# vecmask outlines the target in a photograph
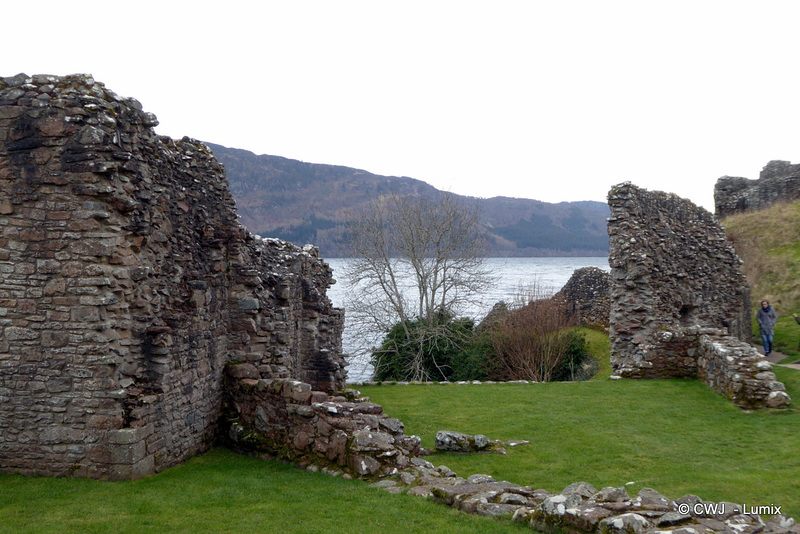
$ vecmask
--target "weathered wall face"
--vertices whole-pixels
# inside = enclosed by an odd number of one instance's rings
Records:
[[[726,329],[735,337],[746,341],[750,333],[750,298],[748,285],[740,270],[740,261],[726,239],[724,231],[711,214],[687,200],[661,192],[649,192],[627,183],[612,188],[609,194],[611,216],[609,220],[612,317],[612,342],[626,351],[614,350],[618,355],[644,353],[651,332],[685,326],[698,326]]]
[[[554,297],[564,299],[568,306],[568,310],[575,318],[579,325],[607,332],[609,325],[609,316],[610,312],[609,303],[610,277],[607,272],[595,267],[585,267],[574,271],[572,275],[565,285]]]
[[[741,212],[762,210],[776,203],[793,201],[800,198],[800,164],[792,164],[788,161],[772,160],[761,171],[759,179],[755,180],[739,177],[720,177],[715,185],[714,195],[716,215],[721,218]]]
[[[782,391],[783,387],[769,371],[769,363],[745,342],[750,338],[750,302],[749,287],[739,268],[740,261],[726,239],[723,230],[710,213],[677,196],[659,192],[650,192],[626,183],[613,187],[608,196],[611,214],[609,221],[611,281],[610,296],[610,334],[612,367],[618,376],[637,378],[698,377],[740,405],[745,407],[784,406],[790,402],[785,394],[769,396],[772,391]],[[763,384],[751,384],[747,381],[763,381]]]
[[[205,145],[187,138],[177,141],[156,135],[152,128],[158,121],[135,100],[121,98],[85,75],[0,78],[0,467],[29,474],[67,474],[103,478],[132,478],[171,466],[208,447],[214,437],[223,395],[223,369],[229,361],[250,362],[264,378],[298,378],[326,392],[343,386],[345,375],[341,347],[342,312],[332,307],[324,292],[332,282],[330,268],[318,258],[315,250],[251,236],[238,222],[222,168]]]
[[[308,384],[288,379],[259,379],[250,364],[229,365],[227,376],[229,396],[222,416],[223,434],[227,442],[234,448],[250,452],[281,456],[302,467],[312,466],[333,473],[345,472],[360,477],[373,477],[390,475],[411,466],[411,459],[420,455],[420,438],[403,434],[404,425],[399,421],[384,414],[381,406],[359,398],[360,394],[353,390],[347,390],[348,397],[328,395],[322,392],[312,390]]]

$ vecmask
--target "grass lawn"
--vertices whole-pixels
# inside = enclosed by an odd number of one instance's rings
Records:
[[[796,408],[783,411],[744,412],[697,380],[612,380],[602,379],[582,383],[405,386],[384,385],[358,388],[366,395],[384,406],[385,412],[404,421],[407,434],[420,435],[424,447],[433,448],[436,430],[454,430],[501,440],[524,439],[532,443],[508,450],[508,455],[474,455],[438,454],[427,458],[436,465],[446,465],[462,476],[479,473],[557,493],[572,482],[587,481],[597,488],[627,485],[631,495],[648,486],[673,499],[690,493],[712,501],[727,501],[754,506],[774,504],[783,506],[783,512],[800,519],[797,483],[800,478],[800,411]],[[800,372],[778,367],[774,370],[796,403],[800,403]]]
[[[775,327],[775,335],[774,340],[775,350],[780,352],[787,356],[781,363],[792,363],[800,360],[800,327],[790,313],[779,317],[778,321]],[[762,342],[757,326],[754,329],[754,342],[760,347]]]
[[[154,476],[131,482],[110,482],[76,479],[56,479],[0,474],[0,532],[5,533],[229,533],[433,533],[501,533],[530,531],[521,525],[468,515],[417,497],[390,494],[360,481],[335,478],[324,474],[307,472],[276,462],[241,456],[224,449],[215,449],[182,465]]]

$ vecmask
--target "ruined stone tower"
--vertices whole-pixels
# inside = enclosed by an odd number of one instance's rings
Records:
[[[187,138],[177,141],[153,133],[158,120],[135,100],[119,97],[86,75],[18,77],[0,79],[0,469],[31,474],[66,474],[111,479],[139,477],[175,464],[211,446],[223,397],[223,371],[230,362],[250,364],[260,378],[294,378],[324,392],[343,387],[345,376],[341,345],[342,314],[325,296],[333,274],[313,249],[255,237],[239,225],[222,167],[203,143]]]

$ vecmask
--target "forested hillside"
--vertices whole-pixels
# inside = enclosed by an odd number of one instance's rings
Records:
[[[242,222],[253,232],[261,235],[280,238],[300,244],[311,243],[319,247],[324,257],[347,256],[342,240],[347,215],[372,199],[387,194],[435,195],[437,190],[425,182],[407,177],[387,177],[348,167],[308,163],[276,156],[258,155],[248,151],[207,143],[226,168],[227,174]],[[490,256],[602,256],[608,253],[606,222],[609,212],[606,203],[593,201],[550,203],[527,199],[496,197],[488,199],[473,199],[481,205],[484,225],[491,245]]]

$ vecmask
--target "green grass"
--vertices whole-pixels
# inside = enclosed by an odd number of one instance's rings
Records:
[[[424,447],[433,448],[436,430],[454,430],[501,440],[524,439],[532,443],[508,450],[508,455],[475,455],[437,454],[427,458],[437,465],[446,465],[463,476],[479,473],[557,493],[572,482],[585,481],[597,487],[629,485],[629,493],[634,495],[643,487],[651,487],[673,499],[692,493],[706,500],[745,503],[749,505],[782,504],[784,512],[800,518],[800,504],[797,499],[797,482],[800,478],[800,413],[796,410],[745,413],[697,380],[673,380],[621,381],[601,380],[579,383],[409,386],[373,386],[360,388],[363,393],[382,405],[387,413],[404,421],[407,433],[421,436]],[[779,367],[776,372],[795,400],[800,401],[800,372]]]
[[[608,335],[591,329],[583,328],[576,329],[584,335],[587,342],[587,347],[588,351],[598,362],[598,369],[592,380],[602,380],[608,378],[612,373],[610,361],[610,343]]]
[[[780,363],[790,363],[800,359],[800,351],[798,348],[800,345],[800,326],[790,314],[780,316],[775,327],[774,346],[775,350],[787,356],[787,358]],[[762,343],[761,338],[759,334],[757,325],[754,329],[754,342],[760,347]],[[800,315],[800,309],[797,314]]]
[[[524,531],[521,525],[465,514],[417,497],[391,494],[360,481],[335,478],[324,474],[307,472],[276,462],[241,456],[224,449],[216,449],[155,476],[131,482],[113,482],[0,475],[0,533],[136,533],[140,532],[199,533],[353,533],[370,532],[393,533],[499,533]]]
[[[762,299],[768,299],[780,317],[775,330],[775,349],[789,356],[786,362],[800,359],[798,347],[800,340],[800,327],[791,316],[791,312],[800,314],[800,202],[775,204],[764,210],[733,215],[722,220],[726,234],[743,262],[742,270],[752,288],[751,295],[754,317]],[[761,341],[754,319],[754,342],[760,345]]]
[[[752,506],[775,504],[794,517],[800,517],[795,484],[800,480],[800,412],[796,410],[745,413],[695,380],[611,381],[603,378],[581,383],[390,386],[360,387],[362,393],[383,404],[387,414],[404,420],[407,433],[422,436],[424,446],[433,448],[436,430],[449,429],[505,440],[526,439],[532,443],[508,449],[508,455],[484,454],[473,455],[439,454],[428,457],[435,465],[446,465],[462,476],[478,473],[555,492],[576,481],[588,481],[596,487],[627,485],[632,496],[642,487],[651,487],[674,499],[690,492],[707,500],[745,503]],[[223,449],[215,449],[180,466],[132,483],[0,475],[0,532],[57,532],[61,533],[140,532],[383,532],[520,532],[529,530],[518,524],[467,515],[417,497],[393,495],[362,482],[302,471],[281,463],[240,456]],[[778,367],[774,369],[792,397],[800,401],[800,372]],[[603,346],[602,335],[591,342]]]

